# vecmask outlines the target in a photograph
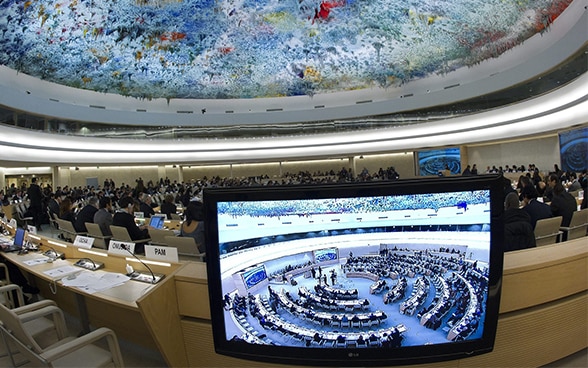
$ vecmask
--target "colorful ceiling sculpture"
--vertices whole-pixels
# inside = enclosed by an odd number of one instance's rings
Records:
[[[544,32],[572,0],[414,0],[410,1],[376,0],[83,0],[1,0],[0,5],[0,63],[18,71],[49,81],[73,87],[140,98],[182,98],[213,99],[278,97],[319,94],[368,88],[397,86],[432,74],[442,74],[463,66],[470,66],[498,56],[539,32]]]

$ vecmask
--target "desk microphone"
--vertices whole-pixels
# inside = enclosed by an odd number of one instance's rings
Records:
[[[103,262],[97,262],[93,260],[90,258],[81,258],[76,262],[73,265],[93,271],[95,271],[105,266]]]
[[[160,275],[156,276],[152,269],[138,257],[132,252],[129,250],[125,244],[121,244],[121,247],[124,249],[135,258],[144,266],[149,270],[151,276],[151,280],[145,280],[138,271],[134,271],[131,266],[127,266],[127,271],[131,270],[128,274],[131,278],[138,281],[142,281],[150,283],[155,284],[160,281],[163,276],[164,275]]]
[[[49,262],[53,262],[57,260],[58,259],[65,259],[65,257],[64,253],[57,252],[54,248],[47,246],[49,249],[43,253],[43,255],[51,259],[50,260]]]

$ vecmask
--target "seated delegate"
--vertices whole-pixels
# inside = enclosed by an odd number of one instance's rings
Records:
[[[126,228],[130,236],[133,241],[149,239],[149,233],[146,225],[139,226],[135,223],[134,212],[135,200],[131,197],[126,196],[122,198],[119,202],[120,209],[114,214],[112,223],[114,226],[118,226]],[[135,253],[144,253],[144,245],[138,242],[135,247]]]

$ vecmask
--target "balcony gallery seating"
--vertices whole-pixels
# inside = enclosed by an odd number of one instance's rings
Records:
[[[82,364],[86,367],[99,367],[108,366],[123,367],[123,362],[117,338],[112,330],[102,327],[80,337],[70,337],[65,334],[67,330],[63,313],[60,309],[54,306],[47,306],[24,316],[20,316],[12,310],[0,304],[0,331],[9,346],[14,348],[30,362],[31,366],[62,367],[73,367]],[[58,341],[44,348],[36,342],[31,333],[24,325],[24,321],[32,321],[46,314],[51,314],[54,318],[54,326]],[[102,340],[106,341],[107,350],[92,343]],[[13,358],[12,365],[17,367]]]
[[[537,221],[534,231],[536,240],[536,245],[539,246],[551,244],[554,244],[560,241],[560,236],[562,233],[560,229],[562,218],[562,216],[558,216],[550,218],[542,219]]]

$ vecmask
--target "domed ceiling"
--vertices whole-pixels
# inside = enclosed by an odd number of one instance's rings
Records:
[[[572,0],[420,0],[404,1],[382,0],[125,0],[31,0],[27,1],[3,0],[0,4],[0,64],[35,77],[67,86],[140,98],[232,99],[312,95],[377,87],[387,88],[432,75],[443,74],[464,66],[470,66],[498,56],[547,28],[570,4]]]

